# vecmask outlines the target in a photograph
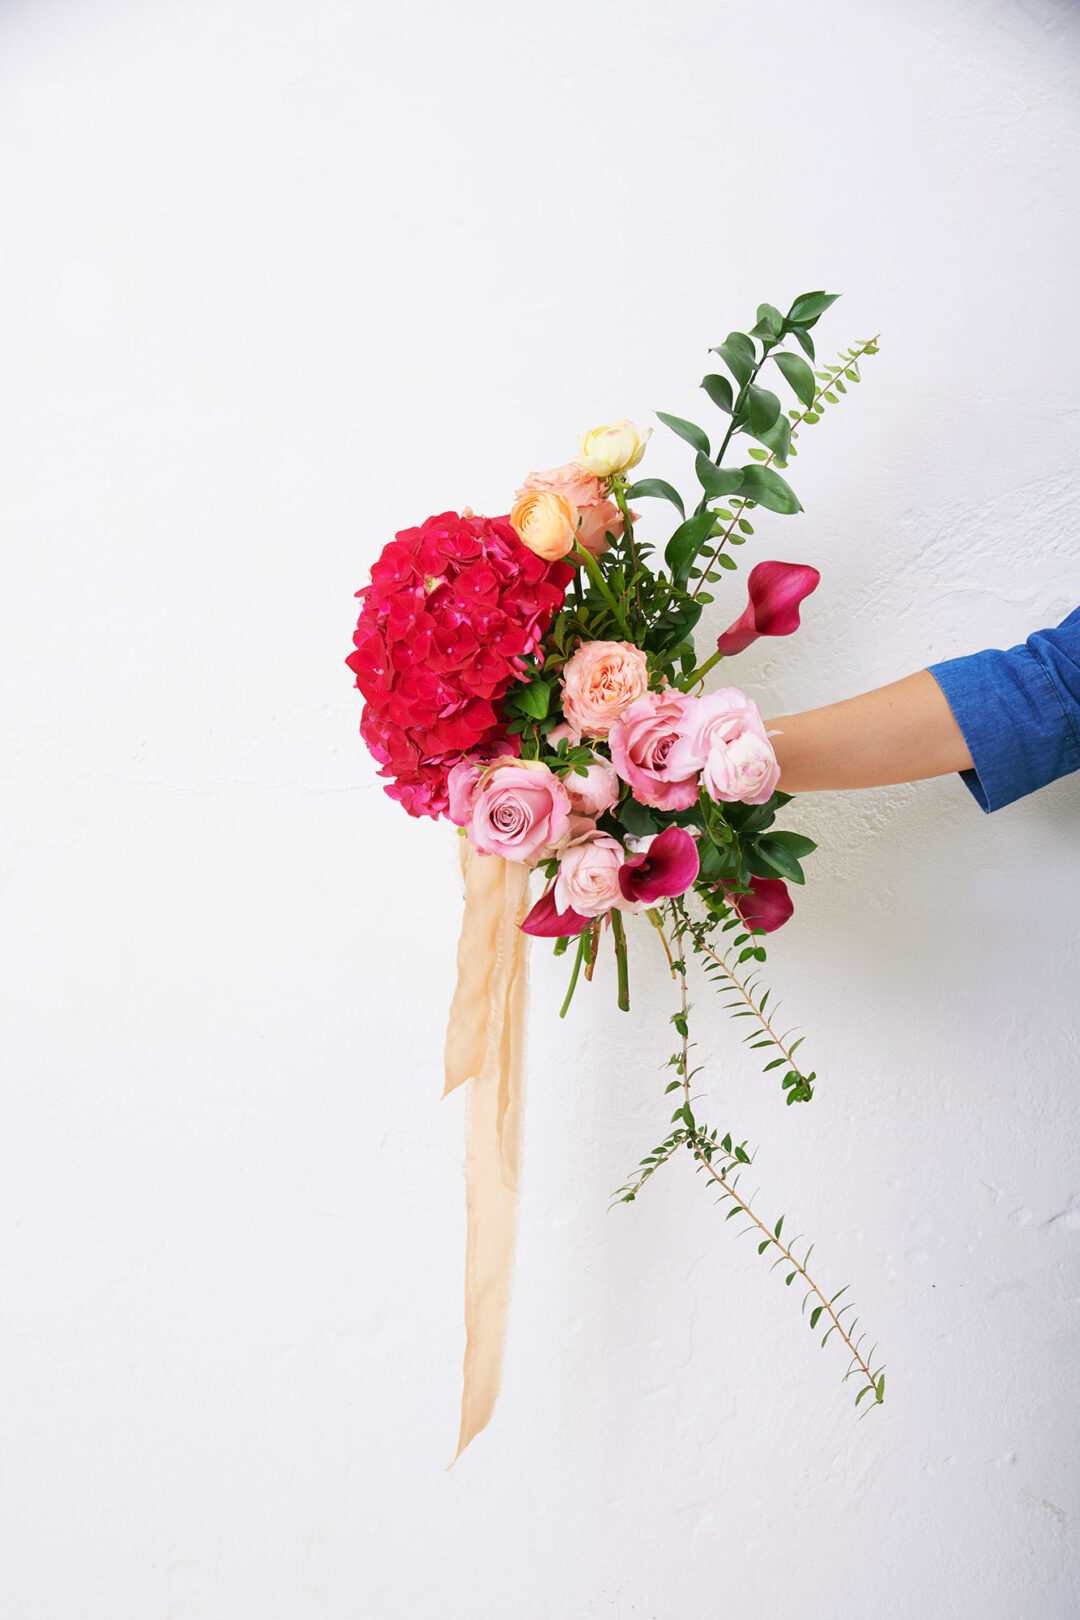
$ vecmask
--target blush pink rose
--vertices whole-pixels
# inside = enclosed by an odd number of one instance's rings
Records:
[[[652,807],[670,811],[690,808],[696,802],[699,788],[699,770],[695,762],[685,763],[677,758],[676,749],[683,735],[686,697],[673,689],[660,693],[647,693],[627,708],[612,726],[608,740],[613,764],[619,776],[629,785],[636,800]]]
[[[686,698],[681,739],[671,750],[671,768],[701,771],[702,786],[715,801],[763,803],[770,797],[779,778],[779,770],[758,706],[738,688],[726,687],[700,698]]]
[[[578,733],[594,737],[606,736],[615,720],[648,689],[648,668],[645,653],[628,642],[593,641],[583,643],[567,662],[563,674],[563,709],[566,720]]]
[[[523,762],[509,758],[495,763],[484,771],[475,795],[467,832],[474,846],[483,853],[497,855],[508,860],[534,865],[543,852],[559,841],[568,830],[570,811],[570,799],[558,777],[540,762]]]
[[[622,899],[619,883],[619,872],[625,858],[623,848],[616,839],[607,834],[593,830],[573,841],[562,850],[553,892],[557,908],[563,912],[570,910],[584,917],[596,917],[607,912]]]
[[[576,509],[579,519],[577,539],[594,557],[599,557],[608,547],[607,532],[618,538],[623,531],[623,519],[618,507],[606,497],[601,480],[580,465],[571,463],[551,470],[530,473],[517,494],[518,499],[531,491],[546,491],[560,495]]]
[[[747,730],[729,743],[718,743],[709,754],[702,771],[702,784],[713,800],[763,805],[771,797],[779,780],[780,772],[773,748],[768,738]]]
[[[563,778],[563,784],[569,796],[573,810],[578,814],[595,818],[614,806],[619,797],[621,786],[617,772],[610,761],[594,756],[594,762],[587,767],[584,776],[572,771]]]
[[[481,776],[481,766],[466,758],[458,762],[450,771],[447,778],[447,789],[449,801],[448,819],[461,828],[466,826],[472,814]]]

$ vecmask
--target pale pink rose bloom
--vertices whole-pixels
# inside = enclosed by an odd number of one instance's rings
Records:
[[[608,739],[613,764],[619,776],[628,783],[635,799],[649,806],[670,811],[689,808],[696,802],[699,788],[698,767],[693,763],[686,764],[677,759],[676,748],[682,736],[687,698],[673,688],[661,693],[647,693],[626,709],[612,727]]]
[[[569,743],[576,745],[581,742],[580,733],[565,720],[546,733],[546,740],[556,749],[559,742],[564,739]]]
[[[709,753],[702,772],[702,784],[713,800],[763,805],[775,791],[780,775],[780,770],[771,744],[767,738],[748,730],[728,743],[718,742]]]
[[[472,814],[481,774],[481,767],[469,759],[462,759],[449,772],[447,778],[447,788],[449,800],[448,819],[461,828],[466,826]]]
[[[618,507],[606,497],[603,482],[585,468],[574,462],[550,470],[530,473],[515,497],[520,500],[528,491],[548,491],[563,496],[576,510],[580,520],[576,538],[596,558],[608,548],[607,533],[619,538],[623,528],[623,519]]]
[[[648,689],[648,668],[645,653],[628,642],[593,641],[583,643],[566,664],[563,674],[563,708],[566,719],[579,733],[594,737],[605,737],[618,716]]]
[[[687,698],[682,738],[672,750],[670,762],[674,768],[696,768],[702,772],[702,784],[714,801],[764,803],[772,795],[780,774],[758,706],[739,689],[728,686],[701,698]]]
[[[749,730],[763,739],[767,736],[764,724],[756,704],[737,687],[719,688],[704,697],[687,697],[684,702],[684,720],[680,741],[673,751],[674,757],[672,764],[679,768],[701,770],[713,747],[718,743],[728,743]]]
[[[623,848],[616,839],[607,834],[593,830],[567,845],[561,852],[554,890],[555,902],[559,911],[571,909],[580,915],[592,918],[604,914],[620,901],[619,870],[624,860]]]
[[[615,805],[618,799],[621,787],[618,775],[610,761],[594,756],[594,762],[588,766],[584,776],[572,771],[562,779],[575,813],[596,818]]]
[[[513,861],[535,864],[545,850],[558,843],[567,831],[570,813],[570,800],[558,777],[542,764],[510,758],[496,762],[482,773],[467,829],[468,836],[479,851]]]

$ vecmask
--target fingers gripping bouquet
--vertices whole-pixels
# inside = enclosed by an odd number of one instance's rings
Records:
[[[466,912],[447,1050],[447,1090],[470,1078],[468,1328],[460,1451],[486,1422],[494,1405],[508,1293],[520,1136],[520,1057],[525,935],[553,938],[557,952],[575,949],[564,1015],[584,967],[587,980],[606,941],[615,954],[619,1007],[629,1009],[627,914],[643,914],[658,936],[680,996],[669,1092],[679,1093],[671,1131],[616,1196],[627,1203],[677,1148],[688,1150],[732,1215],[742,1215],[790,1284],[800,1279],[812,1327],[843,1342],[862,1395],[883,1400],[884,1374],[862,1350],[850,1305],[840,1306],[809,1277],[805,1254],[760,1215],[739,1187],[748,1149],[696,1118],[687,1017],[687,957],[695,954],[736,1015],[751,1019],[748,1042],[779,1075],[787,1103],[811,1100],[815,1076],[795,1060],[798,1044],[777,1029],[757,975],[767,935],[789,919],[812,840],[773,824],[788,803],[768,730],[757,706],[735,683],[704,690],[709,671],[759,638],[792,634],[820,574],[808,565],[764,560],[751,569],[738,615],[700,663],[692,635],[715,587],[734,571],[759,513],[791,515],[802,509],[784,475],[798,437],[859,378],[859,361],[877,348],[870,339],[816,372],[812,329],[836,296],[817,292],[798,297],[786,314],[764,303],[750,332],[733,332],[714,350],[726,370],[705,376],[702,386],[721,418],[718,450],[704,429],[678,416],[656,414],[694,453],[695,488],[690,502],[663,479],[634,477],[650,438],[625,419],[584,434],[570,463],[526,477],[505,517],[446,512],[396,536],[372,568],[349,661],[365,701],[360,730],[393,796],[413,816],[447,817],[463,834]],[[666,502],[678,515],[659,560],[635,502]],[[787,411],[765,380],[785,384],[795,397]]]

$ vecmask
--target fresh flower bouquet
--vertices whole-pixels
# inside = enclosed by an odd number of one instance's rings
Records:
[[[796,298],[787,313],[762,303],[750,332],[733,332],[713,350],[725,367],[701,382],[721,421],[717,450],[702,426],[662,412],[657,417],[693,451],[696,484],[689,502],[664,479],[634,476],[650,437],[625,420],[585,433],[570,464],[527,476],[506,517],[447,511],[397,535],[372,568],[349,661],[365,701],[360,729],[392,796],[413,816],[447,817],[460,831],[466,906],[446,1055],[447,1090],[472,1079],[467,1165],[468,1232],[465,1382],[459,1452],[489,1419],[497,1391],[510,1279],[520,1149],[525,937],[547,937],[574,956],[562,1015],[609,940],[616,960],[618,1005],[629,1009],[628,915],[641,914],[659,939],[678,990],[670,1131],[615,1196],[630,1203],[658,1168],[683,1148],[733,1216],[743,1216],[789,1285],[800,1280],[811,1328],[843,1343],[862,1398],[884,1399],[884,1372],[863,1349],[852,1305],[824,1291],[807,1271],[810,1251],[759,1214],[739,1185],[749,1150],[697,1117],[688,1023],[687,961],[695,955],[781,1084],[788,1104],[811,1100],[815,1077],[795,1055],[801,1042],[778,1029],[759,975],[767,935],[789,919],[813,840],[775,823],[789,804],[767,728],[755,703],[734,684],[704,691],[705,675],[761,637],[790,635],[820,575],[812,566],[762,560],[748,574],[745,606],[700,663],[692,633],[764,512],[788,516],[802,509],[784,475],[800,434],[859,379],[859,360],[877,350],[875,339],[860,343],[817,371],[812,329],[837,295],[814,291]],[[679,518],[658,559],[635,504],[670,504]],[[797,401],[788,411],[761,377],[767,363]],[[747,440],[745,458],[724,458]]]

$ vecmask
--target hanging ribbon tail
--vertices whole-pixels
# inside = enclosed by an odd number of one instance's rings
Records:
[[[466,1340],[460,1434],[454,1461],[490,1420],[499,1388],[512,1276],[520,1168],[528,938],[519,928],[527,911],[529,870],[525,865],[478,853],[463,837],[460,841],[465,887],[465,905],[457,958],[458,974],[446,1039],[444,1096],[471,1078],[465,1158],[467,1226],[465,1301]]]

